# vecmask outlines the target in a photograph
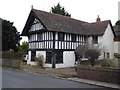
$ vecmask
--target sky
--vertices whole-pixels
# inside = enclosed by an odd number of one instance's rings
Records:
[[[107,20],[111,20],[113,26],[118,19],[118,3],[120,0],[0,0],[0,18],[8,20],[12,22],[14,22],[14,26],[17,28],[18,32],[20,32],[21,33],[24,27],[29,14],[31,10],[31,5],[33,5],[33,8],[36,9],[45,11],[50,12],[51,8],[52,7],[58,3],[62,4],[60,5],[64,7],[65,7],[66,11],[71,14],[71,17],[76,19],[88,22],[95,22],[98,15],[100,16],[101,20],[102,21]],[[21,42],[26,41],[27,41],[27,38],[25,37],[24,36]]]

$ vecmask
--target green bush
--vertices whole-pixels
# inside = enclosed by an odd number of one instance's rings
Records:
[[[90,65],[90,61],[88,60],[84,61],[80,61],[80,64],[83,65]]]
[[[101,67],[115,67],[115,63],[114,60],[110,59],[104,59],[101,64]]]

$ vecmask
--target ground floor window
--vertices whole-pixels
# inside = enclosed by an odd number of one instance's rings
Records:
[[[52,64],[52,60],[54,56],[55,54],[55,58],[54,58],[56,62],[55,61],[56,64],[63,63],[63,51],[59,50],[55,51],[54,54],[53,56],[52,54],[54,53],[52,51],[46,51],[46,62],[44,63],[47,63]]]
[[[110,55],[108,51],[107,54],[107,58],[110,58]]]
[[[33,50],[32,52],[31,50],[31,61],[35,61],[36,53],[37,52]]]
[[[61,51],[56,51],[56,63],[59,64],[59,63],[63,63],[63,51],[59,50]]]
[[[46,51],[46,62],[44,63],[50,63],[51,65],[52,57],[52,51]]]

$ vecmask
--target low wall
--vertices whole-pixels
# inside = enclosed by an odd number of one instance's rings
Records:
[[[111,69],[107,68],[93,67],[79,66],[77,66],[77,74],[79,78],[93,80],[105,82],[111,83],[118,84],[120,85],[120,69]]]
[[[3,67],[7,67],[11,68],[20,69],[20,60],[7,59],[2,59],[2,65]]]

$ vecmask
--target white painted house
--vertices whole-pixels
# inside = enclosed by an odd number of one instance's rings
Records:
[[[75,64],[75,55],[74,51],[79,45],[83,45],[88,41],[95,44],[99,44],[100,43],[103,48],[104,46],[104,50],[101,53],[101,57],[99,58],[111,58],[111,60],[114,56],[114,36],[115,36],[113,28],[110,20],[102,21],[101,22],[99,17],[97,18],[97,22],[91,23],[86,22],[74,19],[73,18],[60,15],[46,12],[44,11],[33,9],[32,9],[30,13],[24,28],[22,34],[22,36],[28,36],[29,42],[28,57],[27,64],[35,65],[35,62],[34,57],[36,57],[41,54],[42,55],[43,55],[45,62],[45,67],[61,68],[62,67],[73,67]]]

